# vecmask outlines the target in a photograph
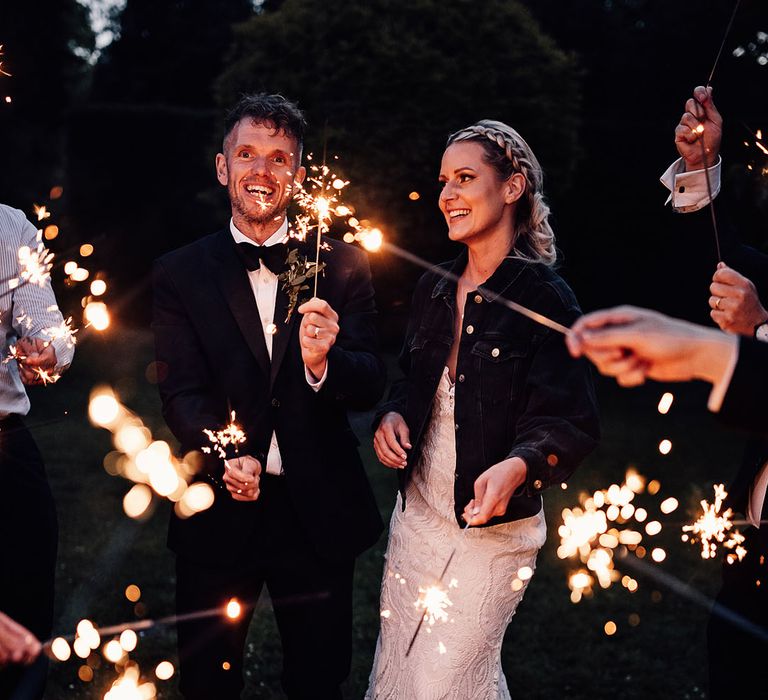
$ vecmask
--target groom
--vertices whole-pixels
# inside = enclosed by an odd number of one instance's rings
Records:
[[[233,596],[243,603],[243,614],[236,622],[217,615],[177,625],[181,691],[186,699],[239,698],[243,685],[243,650],[254,605],[264,584],[269,592],[283,647],[282,686],[290,699],[341,699],[340,686],[349,672],[351,657],[351,601],[354,558],[377,540],[383,525],[357,451],[358,442],[345,415],[349,409],[367,409],[381,397],[386,373],[377,352],[374,297],[368,263],[362,251],[336,240],[321,256],[326,265],[318,283],[318,298],[300,299],[293,310],[281,278],[290,248],[314,261],[314,243],[285,242],[288,230],[286,211],[296,186],[306,177],[301,158],[305,119],[297,107],[279,95],[256,94],[243,97],[226,117],[222,152],[216,155],[216,177],[229,193],[232,217],[226,228],[162,257],[155,263],[153,324],[164,418],[185,451],[199,449],[209,443],[202,430],[223,428],[233,409],[248,441],[225,460],[206,454],[198,476],[216,485],[213,507],[184,520],[172,515],[168,544],[176,555],[176,597],[178,614],[223,607]]]

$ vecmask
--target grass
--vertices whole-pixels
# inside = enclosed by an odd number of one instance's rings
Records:
[[[713,481],[727,480],[738,464],[743,437],[723,430],[705,410],[706,390],[701,386],[675,386],[676,401],[667,417],[659,415],[655,406],[664,387],[656,385],[627,392],[602,379],[599,383],[604,440],[573,477],[567,490],[552,489],[544,495],[549,537],[540,554],[536,574],[505,638],[502,662],[514,697],[522,699],[677,698],[706,698],[705,626],[708,612],[643,575],[627,571],[639,580],[639,589],[631,594],[618,583],[575,605],[570,602],[566,576],[573,564],[557,559],[559,514],[563,507],[578,504],[578,494],[620,482],[628,466],[662,482],[661,496],[676,495],[681,508],[661,521],[670,523],[655,540],[669,553],[661,569],[710,597],[719,586],[719,562],[702,560],[694,547],[681,543],[679,525],[692,517],[700,498],[710,496]],[[145,522],[133,522],[122,513],[121,500],[129,485],[124,480],[107,475],[101,464],[111,445],[108,433],[89,426],[86,415],[89,390],[97,383],[113,384],[127,404],[142,417],[157,438],[170,438],[161,420],[156,389],[147,378],[146,368],[152,359],[151,340],[146,331],[121,331],[118,335],[91,338],[82,343],[71,371],[54,387],[33,390],[30,423],[45,457],[59,512],[60,540],[57,579],[56,633],[69,634],[83,616],[104,625],[145,617],[158,617],[173,613],[173,559],[164,542],[169,506],[162,502]],[[345,691],[348,699],[363,697],[378,630],[378,593],[386,539],[382,540],[360,558],[356,572],[353,668]],[[266,599],[257,609],[247,647],[247,699],[280,699],[280,646],[271,610]],[[104,661],[88,683],[77,678],[82,661],[53,663],[46,698],[101,698],[115,676],[114,668]],[[355,414],[352,421],[363,443],[362,452],[383,514],[387,519],[394,503],[394,476],[376,462],[370,446],[369,414]],[[134,656],[149,679],[159,660],[175,660],[174,629],[165,627],[143,633]],[[159,698],[178,698],[175,679],[157,682]],[[137,584],[142,592],[139,611],[123,595],[129,583]],[[673,440],[672,453],[662,457],[656,447],[663,436]],[[610,619],[618,626],[614,636],[606,636],[603,625]],[[645,497],[650,511],[657,509],[659,498]]]

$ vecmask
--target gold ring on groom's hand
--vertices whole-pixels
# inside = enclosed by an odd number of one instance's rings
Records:
[[[314,326],[314,330],[313,334],[315,339],[317,339],[319,335],[320,328],[318,326]]]
[[[716,310],[720,310],[720,302],[722,301],[722,297],[717,297],[717,299],[715,303],[715,308]]]

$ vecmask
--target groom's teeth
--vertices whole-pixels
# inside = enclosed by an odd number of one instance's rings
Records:
[[[461,216],[466,215],[470,213],[470,210],[466,209],[462,210],[456,210],[449,212],[449,217],[452,219]]]
[[[251,193],[258,194],[268,196],[272,194],[273,190],[269,188],[262,186],[258,186],[248,185],[245,190]]]

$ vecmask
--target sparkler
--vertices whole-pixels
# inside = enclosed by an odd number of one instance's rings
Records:
[[[447,620],[445,609],[452,604],[441,584],[456,554],[459,547],[464,540],[467,531],[470,525],[468,520],[466,524],[462,529],[458,542],[451,552],[435,584],[425,588],[419,587],[419,598],[414,605],[424,610],[415,629],[406,651],[405,656],[409,655],[421,628],[426,619],[431,626],[437,620]],[[451,583],[450,587],[456,587],[455,578]]]
[[[706,164],[707,160],[706,148],[702,135],[704,131],[704,124],[699,124],[693,132],[698,135],[702,153],[702,159],[709,202],[709,206],[716,246],[717,256],[718,262],[722,261],[717,222],[712,193],[712,189],[709,170]],[[718,63],[740,5],[741,0],[736,0],[735,5],[725,31],[712,68],[706,83],[708,88],[711,85]],[[699,110],[697,106],[697,119],[705,115],[698,115]]]
[[[209,429],[204,429],[203,431],[213,445],[213,448],[222,459],[228,459],[227,447],[232,445],[236,456],[239,452],[239,445],[244,444],[247,440],[245,433],[239,425],[235,422],[236,418],[236,413],[233,409],[230,414],[231,422],[224,428],[217,431],[213,431]],[[211,448],[202,447],[202,451],[210,454]]]
[[[731,508],[723,510],[722,506],[727,494],[723,484],[714,485],[715,498],[712,505],[705,500],[701,500],[702,513],[693,524],[683,526],[683,533],[691,532],[690,536],[685,533],[682,537],[683,541],[695,542],[699,540],[702,548],[701,557],[705,559],[713,558],[716,554],[718,544],[731,551],[726,557],[726,562],[731,563],[742,560],[746,553],[743,543],[745,538],[738,529],[734,528],[732,518],[733,512]]]

